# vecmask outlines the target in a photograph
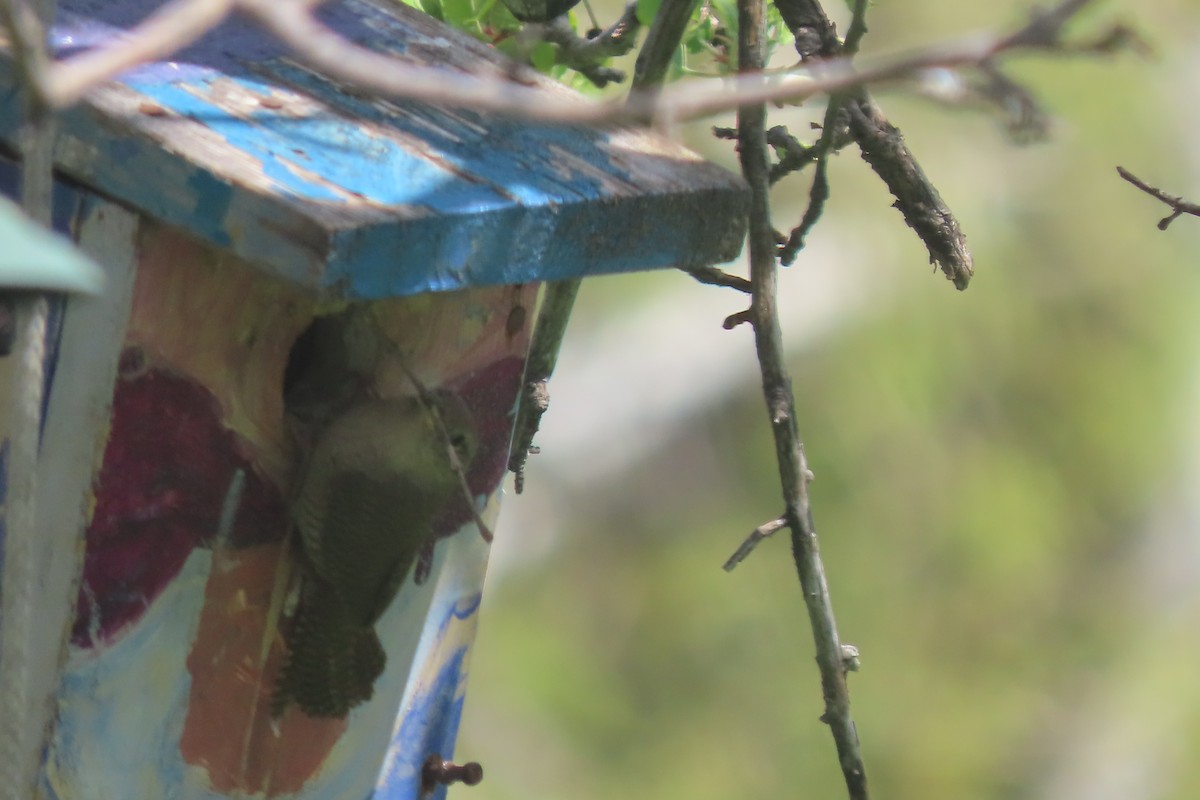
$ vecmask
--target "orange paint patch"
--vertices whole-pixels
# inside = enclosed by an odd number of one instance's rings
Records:
[[[279,543],[234,550],[217,551],[205,591],[206,602],[187,665],[191,678],[190,698],[180,748],[184,762],[206,769],[211,787],[221,794],[262,793],[270,797],[298,792],[321,768],[331,749],[348,727],[345,720],[313,720],[291,706],[279,720],[271,719],[270,708],[274,682],[287,648],[272,619],[272,596],[281,562],[287,570],[287,546]]]

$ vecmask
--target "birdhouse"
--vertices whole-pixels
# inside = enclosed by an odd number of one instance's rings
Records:
[[[52,295],[44,371],[46,398],[36,486],[31,598],[6,591],[0,627],[18,602],[32,604],[34,628],[8,655],[22,664],[19,676],[0,675],[0,692],[14,696],[28,758],[46,798],[411,798],[444,792],[428,762],[452,757],[489,547],[479,527],[496,516],[539,288],[545,281],[728,260],[740,249],[745,198],[740,180],[668,141],[638,130],[565,127],[363,95],[314,73],[253,24],[235,18],[168,61],[142,66],[90,95],[58,120],[55,223],[106,272],[103,290],[93,295]],[[512,68],[492,50],[417,12],[382,1],[350,0],[319,7],[320,22],[360,45],[415,63],[475,74],[502,74]],[[156,9],[158,0],[65,0],[52,39],[60,56],[109,40]],[[12,147],[20,117],[11,62],[0,58],[0,137]],[[0,394],[12,394],[12,356],[0,359]],[[18,170],[3,160],[0,184],[11,195]],[[11,555],[13,531],[0,532],[1,555]],[[0,458],[0,499],[12,474]]]

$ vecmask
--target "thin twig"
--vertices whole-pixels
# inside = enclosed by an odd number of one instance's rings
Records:
[[[822,125],[822,135],[813,148],[815,161],[815,167],[809,194],[809,202],[799,223],[790,233],[785,244],[780,248],[779,261],[785,266],[790,266],[805,245],[806,237],[820,218],[830,194],[828,179],[828,162],[836,142],[845,96],[841,92],[829,97]],[[773,168],[769,174],[769,180],[777,174]]]
[[[76,103],[86,91],[151,58],[159,58],[192,41],[229,14],[230,5],[254,19],[294,51],[298,59],[330,77],[387,96],[564,123],[648,123],[668,126],[678,121],[705,117],[746,104],[795,100],[904,77],[931,67],[965,67],[982,65],[1007,52],[1022,49],[1068,49],[1061,39],[1063,25],[1091,0],[1067,0],[1011,34],[964,37],[925,47],[915,52],[868,60],[852,66],[848,59],[831,59],[767,77],[755,73],[725,80],[697,79],[681,81],[661,89],[653,85],[641,87],[625,101],[596,102],[511,81],[502,69],[490,76],[413,65],[353,44],[317,21],[309,11],[310,2],[280,2],[276,0],[177,0],[110,45],[78,54],[52,66],[46,77],[45,94],[50,105],[58,109]],[[1103,36],[1090,46],[1092,52],[1108,52],[1112,36]],[[123,55],[120,50],[131,41],[137,57]]]
[[[689,275],[700,283],[731,288],[749,294],[752,290],[752,284],[745,278],[725,272],[712,266],[705,267],[680,267],[679,269]]]
[[[476,506],[474,496],[466,476],[466,466],[462,462],[434,395],[409,366],[399,348],[393,347],[392,352],[396,358],[396,362],[416,389],[419,401],[434,422],[451,466],[457,477],[464,500],[481,537],[486,543],[491,543],[494,537],[490,528],[482,518]]]
[[[727,316],[722,324],[723,329],[727,330],[731,330],[743,324],[749,324],[753,322],[753,314],[751,309],[746,309]]]
[[[1129,182],[1144,192],[1157,199],[1172,209],[1172,213],[1157,223],[1158,229],[1165,231],[1174,220],[1184,215],[1200,216],[1200,204],[1193,203],[1185,200],[1180,196],[1172,196],[1162,190],[1148,184],[1122,167],[1117,165],[1116,169],[1121,178]]]
[[[514,489],[517,494],[523,493],[526,462],[529,454],[538,452],[532,443],[549,405],[548,382],[553,373],[561,345],[581,283],[581,279],[570,279],[551,283],[547,286],[535,325],[522,383],[522,393],[518,403],[507,469],[515,474]],[[652,98],[664,77],[671,58],[679,46],[685,25],[681,24],[679,3],[692,0],[665,0],[658,12],[648,39],[639,56],[632,89],[635,96]]]
[[[657,92],[665,80],[670,64],[674,58],[698,0],[662,0],[635,64],[633,89],[648,92]]]
[[[54,120],[47,93],[52,65],[45,44],[45,31],[53,18],[54,2],[34,4],[28,0],[0,0],[0,26],[8,32],[18,85],[21,90],[24,112],[19,140],[22,162],[20,200],[26,214],[47,226],[51,225],[53,182]]]
[[[847,105],[850,128],[864,159],[889,188],[904,219],[926,246],[931,262],[938,266],[959,290],[965,289],[973,274],[973,261],[963,233],[956,218],[908,148],[900,131],[888,121],[879,108],[864,91]]]
[[[771,536],[779,530],[787,526],[786,519],[778,518],[760,525],[752,531],[738,548],[723,565],[723,569],[728,572],[732,571],[739,564],[747,558],[760,542]]]
[[[25,102],[39,111],[47,105],[47,89],[51,79],[49,58],[44,45],[44,27],[37,8],[25,0],[1,0],[0,5],[0,25],[7,34],[11,45],[17,82],[26,95]]]
[[[805,245],[807,236],[820,218],[830,194],[828,178],[828,164],[830,152],[826,147],[821,146],[816,162],[809,194],[809,202],[799,223],[791,232],[780,251],[780,263],[785,266],[790,266]],[[833,100],[831,97],[831,108],[836,112],[832,105]]]
[[[816,143],[807,146],[791,135],[786,126],[778,125],[767,130],[767,143],[774,150],[777,160],[771,168],[770,179],[773,184],[792,173],[800,171],[816,161],[822,149],[823,135]],[[853,141],[842,119],[834,130],[834,136],[828,147],[834,152],[838,152]]]
[[[1064,0],[1056,6],[1042,9],[1037,7],[1032,11],[1030,23],[1007,38],[1006,46],[1056,47],[1061,44],[1061,30],[1071,18],[1089,4],[1093,0]]]
[[[817,0],[773,0],[773,4],[780,14],[785,24],[794,37],[794,46],[803,62],[811,58],[828,58],[836,56],[840,45],[834,24],[828,17]]]
[[[790,378],[786,370],[777,303],[776,238],[770,219],[768,145],[766,141],[765,106],[743,106],[738,113],[738,155],[751,192],[749,239],[750,277],[753,287],[751,309],[763,390],[774,439],[785,508],[783,517],[791,531],[794,558],[811,625],[822,686],[825,710],[821,718],[830,726],[851,800],[866,800],[869,795],[861,750],[850,710],[845,664],[818,546],[808,494],[808,467],[797,427]],[[739,68],[744,71],[761,70],[765,63],[765,13],[763,0],[738,0],[739,29],[738,34]]]
[[[854,0],[852,7],[852,15],[845,39],[841,45],[841,53],[850,59],[857,54],[861,40],[867,31],[866,18],[866,12],[869,0]]]
[[[926,246],[932,262],[938,264],[959,290],[966,287],[973,272],[972,260],[959,224],[908,148],[900,131],[891,125],[865,89],[861,86],[844,93],[832,94],[820,141],[807,151],[797,151],[788,162],[781,161],[772,171],[773,180],[806,165],[807,160],[819,160],[852,140],[857,142],[863,157],[896,197],[896,207]],[[795,37],[796,47],[802,59],[818,57],[824,59],[853,56],[866,29],[864,1],[857,0],[846,40],[839,41],[834,26],[816,0],[778,0],[781,14]],[[803,219],[791,233],[782,251],[783,264],[790,264],[803,246],[805,236],[819,217],[828,190],[823,174],[825,162],[819,162],[810,193],[810,202]],[[1055,32],[1040,39],[1058,38],[1064,18],[1046,21],[1036,14],[1027,27],[1056,24]],[[973,65],[981,67],[993,65],[993,56],[984,56]],[[1002,40],[1015,40],[1012,35]]]
[[[805,245],[806,237],[820,218],[830,194],[828,178],[828,165],[830,156],[835,151],[843,125],[843,106],[847,99],[846,93],[834,93],[829,96],[823,121],[821,137],[812,149],[816,163],[809,194],[809,202],[800,222],[791,232],[780,252],[780,262],[785,266],[790,266]],[[865,17],[868,0],[855,0],[850,24],[845,41],[836,46],[839,53],[848,58],[853,58],[867,29]],[[771,170],[770,177],[773,183],[781,174],[778,166]],[[818,4],[814,3],[816,13],[823,13]],[[768,131],[768,142],[771,137]]]
[[[577,35],[566,16],[558,17],[546,23],[538,25],[543,40],[558,46],[557,63],[570,68],[581,74],[599,88],[625,80],[625,73],[620,70],[603,65],[602,61],[629,53],[637,45],[637,33],[640,26],[636,13],[636,3],[629,3],[616,22],[592,38],[583,38]]]
[[[144,63],[166,58],[193,43],[219,24],[232,13],[237,0],[170,0],[131,29],[97,46],[57,62],[49,76],[46,91],[48,101],[57,108],[64,108],[74,104],[90,89],[116,77],[123,72]]]
[[[466,465],[463,464],[455,447],[439,406],[431,400],[426,390],[422,390],[421,399],[434,420],[451,465],[458,479],[461,491],[472,518],[482,539],[489,544],[493,541],[494,536],[490,528],[483,519],[477,507],[474,496],[466,477]]]

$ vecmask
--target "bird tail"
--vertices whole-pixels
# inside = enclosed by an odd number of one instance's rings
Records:
[[[359,623],[348,614],[340,598],[327,587],[305,587],[290,637],[288,655],[277,681],[272,701],[272,714],[277,717],[282,715],[288,704],[294,701],[307,716],[322,718],[344,718],[351,709],[371,698],[375,681],[382,672],[386,661],[386,655],[372,626]]]

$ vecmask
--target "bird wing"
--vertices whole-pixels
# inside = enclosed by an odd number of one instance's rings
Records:
[[[381,615],[396,593],[410,569],[419,549],[429,537],[432,519],[441,504],[411,481],[395,475],[375,479],[355,470],[346,470],[336,474],[329,483],[323,511],[316,519],[311,516],[302,525],[302,543],[316,572],[341,598],[352,618],[362,624],[371,624]]]

